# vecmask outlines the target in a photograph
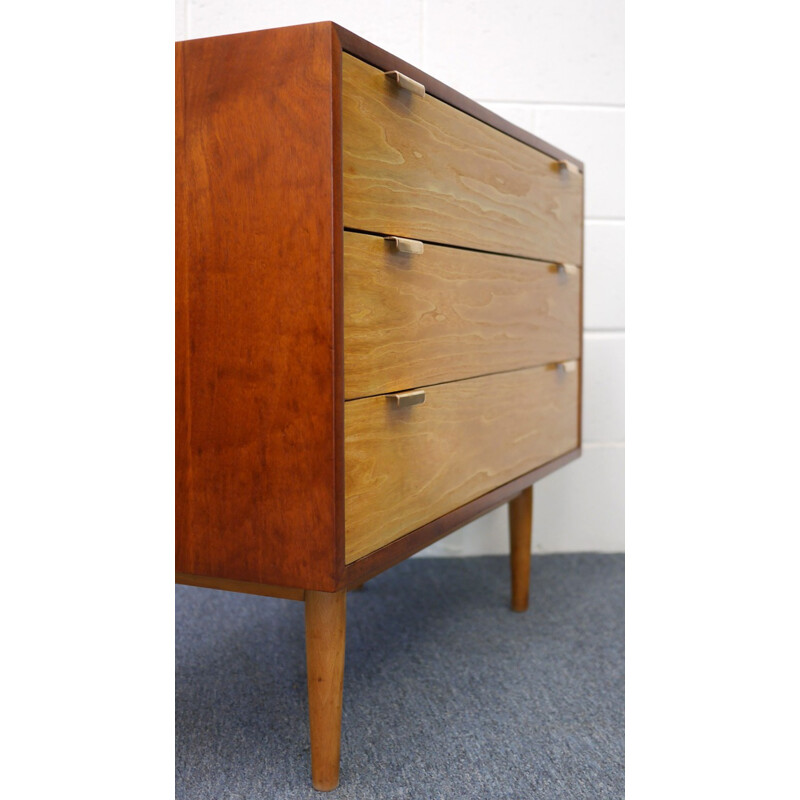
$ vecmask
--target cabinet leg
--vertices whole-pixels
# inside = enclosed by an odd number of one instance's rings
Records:
[[[527,611],[529,600],[530,565],[531,553],[533,486],[527,488],[519,495],[510,501],[509,506],[510,552],[511,584],[511,607],[513,611],[522,612]]]
[[[306,646],[311,752],[312,784],[316,790],[329,791],[338,787],[339,779],[341,719],[345,644],[346,608],[346,591],[333,593],[305,591],[305,606]]]

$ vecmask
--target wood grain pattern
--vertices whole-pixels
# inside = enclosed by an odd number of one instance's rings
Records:
[[[424,85],[427,93],[458,109],[556,160],[568,160],[577,165],[583,172],[583,162],[559,148],[512,123],[450,87],[436,78],[337,24],[333,23],[338,39],[343,50],[374,66],[383,72],[397,70]]]
[[[454,509],[430,522],[388,543],[372,553],[346,565],[343,582],[343,587],[352,587],[375,576],[426,548],[433,543],[493,510],[508,503],[524,489],[580,457],[582,448],[578,447],[482,495],[478,498]]]
[[[306,647],[312,777],[312,784],[318,791],[330,791],[336,788],[339,782],[340,752],[346,617],[346,591],[332,593],[308,591],[305,600]]]
[[[551,367],[538,367],[427,387],[425,404],[402,409],[393,408],[383,396],[348,401],[345,405],[345,558],[348,563],[359,559],[406,533],[571,450],[578,446],[578,372],[566,373]]]
[[[527,610],[529,603],[529,592],[533,509],[533,487],[531,486],[510,501],[508,506],[509,516],[510,560],[511,584],[511,607],[513,611],[522,612]]]
[[[378,70],[345,53],[343,59],[344,225],[349,228],[555,261],[580,264],[582,231],[582,177],[560,170],[556,161],[431,96],[419,97],[396,87]]]
[[[420,256],[400,253],[381,237],[346,232],[344,238],[344,312],[345,396],[349,399],[575,358],[580,354],[579,327],[580,275],[567,275],[554,264],[428,245]]]
[[[341,260],[340,229],[336,223],[337,175],[336,89],[338,77],[330,23],[179,42],[178,61],[184,65],[176,94],[179,217],[176,265],[179,309],[176,349],[177,432],[176,565],[178,572],[259,583],[332,590],[340,578],[342,555],[336,529],[341,476],[337,476],[337,419],[343,415],[341,385],[337,385],[337,339],[334,316],[335,276]]]

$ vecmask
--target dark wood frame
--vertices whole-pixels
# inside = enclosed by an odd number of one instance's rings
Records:
[[[505,120],[428,75],[334,23],[324,23],[179,42],[176,46],[176,538],[177,582],[300,598],[303,590],[333,592],[356,586],[514,497],[537,480],[580,456],[580,446],[352,563],[344,561],[344,404],[342,284],[343,234],[341,110],[341,52],[346,51],[385,71],[396,69],[421,82],[432,95],[557,160],[567,159],[584,171],[580,161]],[[224,299],[219,307],[209,307],[202,290],[211,283]],[[267,411],[253,403],[243,387],[270,401]],[[282,352],[273,343],[295,342],[300,352]],[[291,272],[292,281],[270,281],[274,271]],[[269,246],[281,255],[266,264],[263,250]],[[330,254],[329,269],[320,269],[319,253]],[[212,404],[218,417],[202,419]],[[275,497],[264,496],[267,483]],[[189,57],[194,68],[182,69]],[[234,462],[234,475],[224,472]]]

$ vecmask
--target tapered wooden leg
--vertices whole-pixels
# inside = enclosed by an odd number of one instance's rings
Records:
[[[312,591],[305,591],[306,648],[311,751],[312,784],[316,790],[329,791],[335,789],[339,784],[340,742],[346,619],[346,591],[331,593]]]
[[[510,556],[511,578],[511,607],[513,611],[522,612],[527,611],[529,600],[530,564],[531,552],[533,488],[531,485],[509,503]]]

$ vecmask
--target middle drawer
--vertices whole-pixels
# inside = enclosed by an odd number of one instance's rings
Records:
[[[345,398],[350,399],[508,370],[577,358],[580,352],[580,269],[567,272],[555,264],[426,244],[422,255],[401,254],[383,237],[344,232],[344,344]]]

